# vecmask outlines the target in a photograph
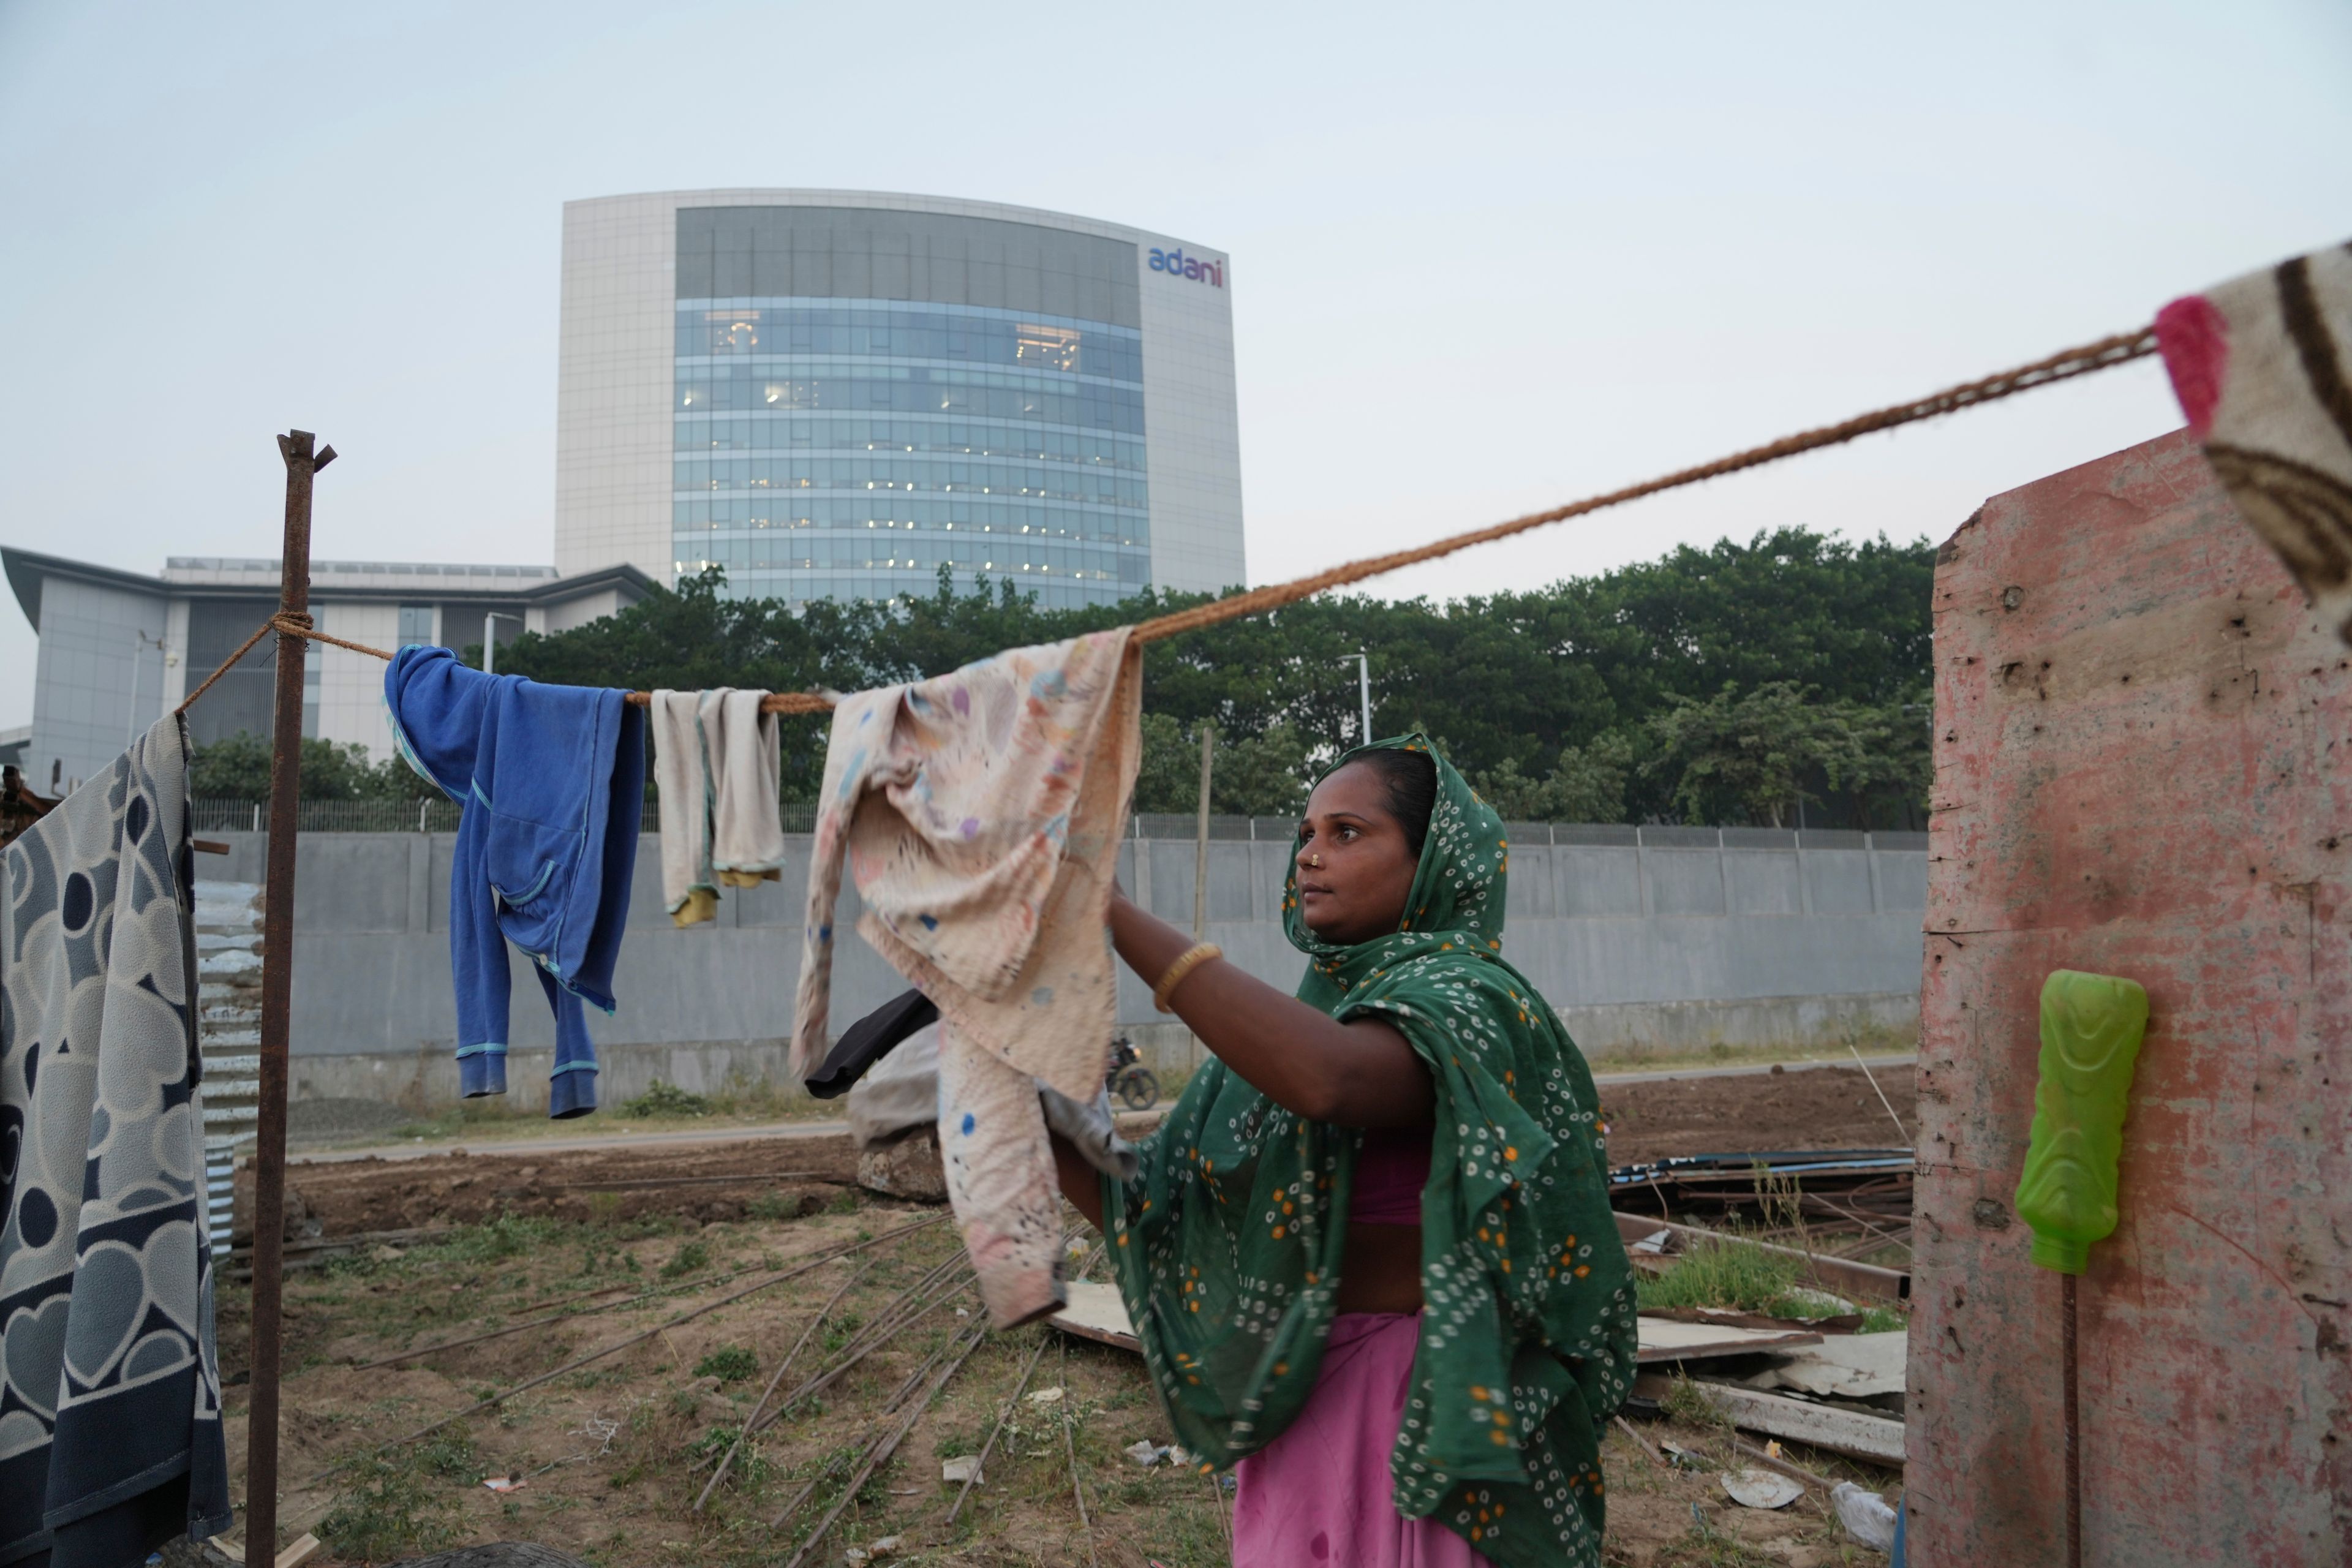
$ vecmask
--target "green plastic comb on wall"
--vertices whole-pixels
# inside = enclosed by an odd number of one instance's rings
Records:
[[[2129,1089],[2150,1008],[2145,988],[2127,979],[2059,969],[2049,975],[2041,994],[2039,1079],[2030,1146],[2015,1197],[2016,1213],[2032,1230],[2032,1262],[2068,1275],[2084,1272],[2091,1244],[2110,1235],[2117,1226],[2117,1170]]]

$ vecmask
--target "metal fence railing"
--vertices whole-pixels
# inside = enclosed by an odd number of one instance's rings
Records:
[[[1507,823],[1509,842],[1525,847],[1539,845],[1700,849],[1836,849],[1925,850],[1928,836],[1916,832],[1654,825]],[[307,800],[299,804],[298,832],[455,832],[461,816],[457,804],[437,798],[427,801]],[[198,834],[265,830],[268,805],[240,800],[201,799],[192,802],[193,830]],[[1297,830],[1295,818],[1213,815],[1208,821],[1210,840],[1289,843]],[[1197,816],[1181,813],[1135,813],[1129,832],[1137,839],[1192,841],[1197,834]],[[781,809],[783,831],[803,835],[814,831],[815,805],[787,802]],[[640,832],[657,833],[661,826],[658,801],[648,799],[641,809]]]

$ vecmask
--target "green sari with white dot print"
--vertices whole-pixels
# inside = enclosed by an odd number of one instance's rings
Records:
[[[1376,1016],[1398,1028],[1430,1068],[1437,1094],[1430,1181],[1422,1198],[1423,1315],[1410,1396],[1391,1467],[1400,1513],[1440,1520],[1504,1568],[1599,1563],[1604,1509],[1599,1435],[1635,1373],[1636,1306],[1629,1263],[1611,1214],[1595,1090],[1587,1066],[1547,1002],[1500,956],[1508,852],[1499,817],[1421,734],[1377,743],[1429,754],[1439,792],[1401,930],[1353,947],[1324,943],[1304,926],[1293,875],[1283,901],[1287,934],[1311,961],[1297,995],[1340,1020]],[[1106,1179],[1106,1217],[1118,1279],[1180,1443],[1219,1468],[1265,1446],[1286,1427],[1312,1393],[1332,1319],[1360,1131],[1298,1119],[1213,1059],[1190,1081],[1129,1182]]]

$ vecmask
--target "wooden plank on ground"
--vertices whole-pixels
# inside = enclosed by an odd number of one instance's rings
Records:
[[[1696,1323],[1643,1315],[1638,1321],[1638,1360],[1644,1363],[1740,1355],[1822,1344],[1823,1336],[1809,1331],[1770,1330],[1707,1323]]]
[[[1884,1464],[1900,1466],[1906,1461],[1905,1422],[1746,1388],[1695,1380],[1689,1384],[1741,1428]],[[1663,1399],[1670,1385],[1666,1378],[1657,1373],[1638,1374],[1633,1392],[1638,1398]]]
[[[1065,1309],[1047,1319],[1053,1326],[1073,1335],[1140,1353],[1141,1345],[1116,1285],[1084,1281],[1073,1281],[1066,1286],[1068,1300]]]

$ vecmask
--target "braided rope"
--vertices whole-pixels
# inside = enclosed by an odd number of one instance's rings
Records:
[[[1976,405],[2120,364],[2157,352],[2153,327],[2118,334],[1989,377],[1761,446],[1592,498],[1442,539],[1430,544],[1356,561],[1306,577],[1247,592],[1143,622],[1135,628],[1134,641],[1150,642],[1298,602],[1313,595],[1602,509]]]
[[[2155,331],[2151,326],[2098,340],[1996,374],[1780,439],[1610,492],[1444,538],[1424,545],[1348,563],[1306,577],[1246,592],[1141,622],[1134,629],[1133,641],[1147,643],[1294,604],[1323,592],[1644,497],[1847,442],[1864,436],[1939,416],[2137,360],[2157,352]],[[389,661],[394,654],[317,631],[307,616],[282,613],[270,618],[178,707],[183,713],[271,629]],[[762,713],[807,714],[831,710],[836,699],[823,692],[769,693],[760,704]],[[633,706],[650,706],[650,693],[630,692],[625,700]]]
[[[203,682],[178,705],[174,714],[185,715],[187,710],[249,651],[273,628],[274,617],[272,621],[266,621]]]

